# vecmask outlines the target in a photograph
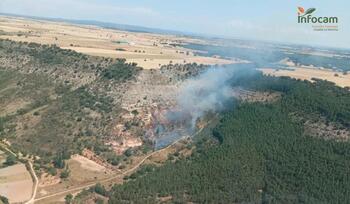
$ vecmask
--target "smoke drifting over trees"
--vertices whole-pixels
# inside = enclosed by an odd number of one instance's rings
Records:
[[[235,67],[219,67],[221,68],[214,67],[207,70],[201,74],[191,79],[186,80],[180,87],[180,90],[177,96],[176,107],[166,112],[167,121],[170,125],[158,124],[157,129],[158,137],[156,141],[156,148],[161,148],[183,137],[192,135],[195,131],[196,123],[199,118],[210,112],[216,112],[224,110],[226,106],[226,104],[232,100],[232,93],[231,80],[235,73]]]
[[[225,105],[232,97],[231,91],[232,89],[229,82],[232,78],[234,74],[233,68],[212,68],[195,78],[189,80],[184,83],[181,88],[179,94],[177,98],[177,103],[178,109],[186,114],[190,114],[192,121],[192,127],[194,127],[196,120],[207,112],[214,112],[222,110],[225,108]]]

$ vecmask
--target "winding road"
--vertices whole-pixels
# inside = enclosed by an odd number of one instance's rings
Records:
[[[25,204],[29,204],[34,203],[34,199],[36,196],[38,184],[38,178],[34,171],[33,166],[31,162],[32,161],[27,160],[28,166],[29,164],[29,169],[31,176],[33,179],[34,183],[34,187],[31,198],[26,202],[25,203]],[[6,151],[18,158],[18,155],[12,151],[8,148],[7,147],[3,142],[0,142],[0,146]]]
[[[24,203],[26,204],[30,204],[34,203],[34,200],[36,196],[38,185],[38,178],[34,171],[32,163],[29,160],[28,162],[30,169],[32,177],[34,181],[34,187],[31,199]]]
[[[147,159],[154,155],[158,153],[166,150],[173,146],[180,141],[185,139],[189,137],[183,137],[175,141],[166,147],[153,152],[147,155],[139,162],[136,165],[129,169],[117,175],[107,178],[91,182],[92,183],[87,184],[77,187],[62,191],[58,192],[52,194],[37,198],[32,200],[32,203],[38,201],[39,201],[57,196],[85,189],[93,186],[97,184],[98,183],[102,183],[110,181],[126,175],[134,171],[140,167]],[[195,135],[203,129],[202,127],[202,129],[195,133],[194,135]],[[29,204],[29,201],[26,203]]]
[[[173,146],[177,143],[183,140],[196,135],[204,129],[204,127],[203,127],[191,136],[184,136],[175,141],[166,147],[153,152],[147,155],[133,167],[123,172],[108,178],[98,180],[76,187],[58,192],[48,195],[37,198],[35,198],[37,194],[38,182],[38,178],[33,168],[31,161],[27,160],[30,169],[29,169],[31,174],[34,181],[34,187],[31,199],[24,203],[27,204],[32,204],[36,202],[36,201],[40,201],[51,198],[57,196],[67,194],[73,192],[82,190],[93,186],[97,184],[97,183],[101,183],[108,182],[126,175],[134,171],[140,167],[145,161],[154,155],[161,152],[166,150]],[[17,157],[18,156],[4,145],[0,143],[0,144],[5,150],[14,155]]]

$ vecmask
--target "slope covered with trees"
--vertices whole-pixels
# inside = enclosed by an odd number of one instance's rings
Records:
[[[110,203],[155,203],[160,202],[165,198],[170,198],[171,202],[180,203],[188,201],[199,203],[243,203],[247,202],[258,203],[346,203],[350,202],[350,183],[348,175],[350,164],[350,142],[340,142],[315,138],[305,134],[303,121],[309,117],[325,117],[329,120],[348,125],[349,121],[350,93],[327,82],[319,81],[315,83],[294,80],[287,78],[276,78],[263,76],[255,73],[249,73],[243,81],[235,80],[235,85],[239,84],[252,89],[279,91],[283,93],[282,99],[271,104],[255,103],[242,103],[233,108],[231,112],[224,114],[219,125],[214,129],[213,134],[221,144],[204,148],[197,145],[197,149],[191,157],[174,163],[170,162],[161,167],[152,170],[123,185],[115,186],[110,193]],[[302,116],[303,120],[294,118],[295,112]]]

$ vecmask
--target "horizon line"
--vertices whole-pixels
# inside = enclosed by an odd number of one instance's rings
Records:
[[[258,39],[247,38],[236,36],[231,36],[215,34],[202,33],[187,31],[175,30],[164,28],[160,28],[144,26],[140,25],[128,24],[107,21],[103,21],[91,19],[77,19],[71,18],[51,17],[39,16],[27,15],[12,13],[8,13],[0,12],[0,16],[14,17],[35,20],[49,21],[56,22],[62,22],[79,25],[84,25],[97,26],[103,28],[117,29],[125,31],[134,32],[138,32],[168,35],[173,35],[202,38],[217,38],[225,40],[236,40],[258,42],[276,44],[282,44],[299,46],[323,48],[342,50],[349,50],[350,52],[350,47],[339,47],[331,46],[316,44],[309,44],[290,42],[278,41]],[[110,26],[105,25],[105,26],[98,24],[110,24]],[[122,28],[119,26],[125,26],[130,28]],[[130,27],[135,27],[133,29]]]

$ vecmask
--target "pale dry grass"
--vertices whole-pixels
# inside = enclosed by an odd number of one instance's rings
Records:
[[[17,113],[15,112],[21,109],[24,108],[31,103],[29,102],[31,101],[27,101],[23,99],[18,99],[13,101],[12,101],[6,104],[2,104],[2,107],[0,107],[0,116],[5,116],[7,115]]]
[[[67,190],[67,189],[83,185],[97,181],[103,179],[105,179],[112,175],[113,172],[100,165],[95,162],[84,157],[80,155],[73,155],[72,158],[67,161],[67,165],[69,169],[70,173],[69,177],[66,179],[59,179],[59,173],[55,177],[47,175],[40,179],[40,184],[38,190],[38,197],[44,196],[48,195]],[[60,200],[65,195],[58,195],[60,196],[55,196],[51,199],[47,199],[44,201],[40,201],[37,203],[48,203],[48,201],[52,201],[56,202]]]
[[[339,72],[327,69],[315,68],[308,67],[302,66],[304,67],[289,67],[294,70],[290,70],[280,69],[279,70],[268,68],[260,69],[263,73],[267,75],[278,76],[289,76],[289,77],[297,79],[313,81],[312,78],[315,78],[329,81],[334,83],[341,87],[350,87],[350,76],[349,74],[345,75],[341,72]]]
[[[61,182],[61,179],[57,176],[53,176],[47,173],[42,173],[40,177],[38,186],[39,188],[42,187],[52,186],[57,184]]]
[[[106,168],[99,164],[80,155],[73,155],[71,159],[72,160],[77,161],[82,169],[82,170],[95,171],[99,172],[107,170],[106,169]]]
[[[32,179],[24,164],[18,164],[12,166],[1,169],[0,170],[0,195],[2,195],[8,198],[11,204],[12,203],[17,203],[24,202],[30,199],[31,197],[33,184]]]
[[[234,62],[234,61],[211,57],[207,57],[195,56],[193,51],[177,46],[173,44],[202,43],[206,43],[201,40],[171,35],[165,35],[146,33],[136,33],[110,29],[101,28],[96,26],[88,26],[76,25],[59,22],[32,20],[28,19],[0,16],[0,31],[4,31],[0,38],[26,42],[33,42],[43,44],[55,44],[64,49],[71,49],[86,54],[98,56],[117,58],[125,58],[129,62],[136,62],[145,69],[158,68],[162,65],[169,64],[170,62],[182,64],[192,62],[211,65],[216,64],[229,64]]]

